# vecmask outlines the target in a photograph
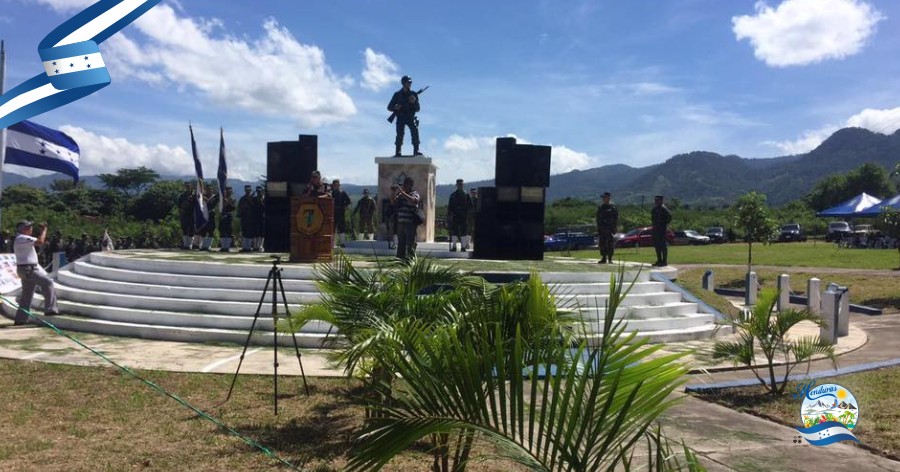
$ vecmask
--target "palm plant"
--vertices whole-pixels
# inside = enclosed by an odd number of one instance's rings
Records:
[[[459,318],[462,322],[429,329],[408,325],[395,333],[403,353],[379,360],[402,380],[395,385],[373,376],[365,380],[368,387],[391,397],[392,402],[372,402],[368,405],[380,413],[368,421],[348,469],[352,470],[377,470],[416,441],[430,440],[434,471],[464,471],[478,442],[492,444],[499,455],[535,470],[593,471],[631,465],[629,452],[641,438],[655,438],[659,460],[651,461],[659,471],[682,467],[673,458],[666,442],[650,429],[655,419],[675,401],[669,396],[680,383],[686,367],[678,360],[683,353],[650,358],[660,347],[647,347],[632,334],[626,336],[621,322],[614,322],[614,314],[624,295],[619,277],[613,276],[602,336],[596,349],[581,340],[572,349],[571,338],[552,322],[539,329],[531,329],[525,319],[508,320],[494,308],[469,311]],[[687,468],[699,470],[695,458],[689,453]],[[509,300],[501,295],[495,301]]]
[[[756,305],[750,310],[742,312],[741,316],[729,322],[739,339],[735,341],[716,341],[712,355],[716,359],[732,359],[735,365],[744,365],[749,367],[761,384],[773,395],[782,395],[785,391],[790,373],[798,364],[805,361],[809,363],[814,355],[825,355],[836,366],[836,361],[833,346],[823,341],[817,336],[806,336],[792,339],[787,337],[788,332],[799,323],[809,321],[820,327],[824,324],[821,319],[807,310],[786,309],[776,313],[775,310],[778,293],[773,289],[767,289],[762,291]],[[775,357],[780,354],[785,361],[784,374],[782,378],[776,380]],[[757,349],[763,355],[765,362],[762,367],[768,374],[768,380],[764,379],[756,362]]]

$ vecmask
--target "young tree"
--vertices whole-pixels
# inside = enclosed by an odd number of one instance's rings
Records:
[[[752,191],[740,197],[732,208],[736,228],[744,231],[745,240],[748,244],[748,273],[752,268],[752,246],[754,242],[767,242],[772,238],[777,228],[775,222],[770,218],[765,195]]]
[[[132,169],[124,168],[119,169],[116,174],[101,174],[98,176],[107,189],[117,190],[123,193],[126,197],[130,198],[139,195],[148,186],[156,181],[160,177],[157,172],[144,166]]]
[[[884,207],[880,216],[880,225],[885,235],[900,241],[900,210],[888,207]],[[900,244],[897,245],[898,253],[900,255]],[[898,265],[898,270],[900,270],[900,265]]]

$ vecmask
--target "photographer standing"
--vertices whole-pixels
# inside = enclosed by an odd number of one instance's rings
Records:
[[[397,257],[406,261],[415,254],[417,221],[415,213],[418,207],[420,197],[418,193],[412,189],[414,183],[412,177],[405,177],[402,187],[399,187],[392,196],[390,201],[396,206],[397,230],[398,237],[397,250]]]
[[[46,242],[47,230],[46,222],[39,225],[40,235],[36,238],[32,236],[33,228],[31,221],[23,220],[16,225],[17,234],[13,243],[17,264],[17,273],[22,283],[22,289],[18,302],[19,308],[16,314],[14,322],[17,325],[25,324],[28,318],[26,311],[30,311],[34,293],[37,286],[41,286],[41,292],[44,298],[44,312],[46,316],[53,316],[58,314],[57,299],[53,280],[39,264],[35,247],[43,246]]]
[[[420,111],[420,107],[418,93],[411,90],[412,80],[409,76],[403,76],[401,80],[402,88],[393,94],[392,98],[387,107],[387,110],[396,114],[396,126],[395,153],[394,157],[399,157],[402,155],[401,151],[405,129],[405,127],[409,127],[413,146],[413,156],[422,156],[422,154],[419,149],[420,141],[419,142],[418,122],[415,114]]]

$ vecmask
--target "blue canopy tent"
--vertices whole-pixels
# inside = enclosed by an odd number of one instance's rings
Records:
[[[883,201],[866,209],[857,212],[852,216],[859,217],[876,217],[880,215],[883,208],[888,207],[900,210],[900,194],[889,199]]]
[[[881,203],[881,200],[864,192],[836,206],[817,213],[818,217],[849,217],[860,216],[859,213]]]

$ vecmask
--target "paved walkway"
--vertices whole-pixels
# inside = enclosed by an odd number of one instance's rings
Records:
[[[899,463],[843,443],[822,448],[792,442],[796,435],[794,429],[678,393],[685,398],[661,418],[666,434],[675,441],[683,441],[700,455],[703,465],[711,471],[816,471],[852,469],[856,472],[900,470]],[[223,345],[205,345],[121,338],[72,332],[75,337],[119,363],[134,368],[169,371],[234,373],[243,346]],[[7,319],[0,319],[0,358],[84,365],[109,365],[101,359],[48,329],[35,326],[13,326]],[[840,366],[844,367],[886,360],[900,357],[900,314],[875,317],[852,315],[851,334],[838,345]],[[240,372],[247,374],[272,374],[273,357],[271,348],[250,346]],[[710,364],[711,372],[692,375],[689,384],[698,385],[752,377],[747,370],[730,370],[727,365]],[[340,376],[341,372],[328,368],[324,351],[302,350],[302,360],[306,375],[314,376]],[[703,351],[712,347],[709,340],[667,344],[666,352],[697,350],[690,359],[698,363],[704,362]],[[298,375],[300,371],[293,349],[280,348],[279,352],[279,374]],[[812,371],[833,368],[829,360],[812,362]]]

